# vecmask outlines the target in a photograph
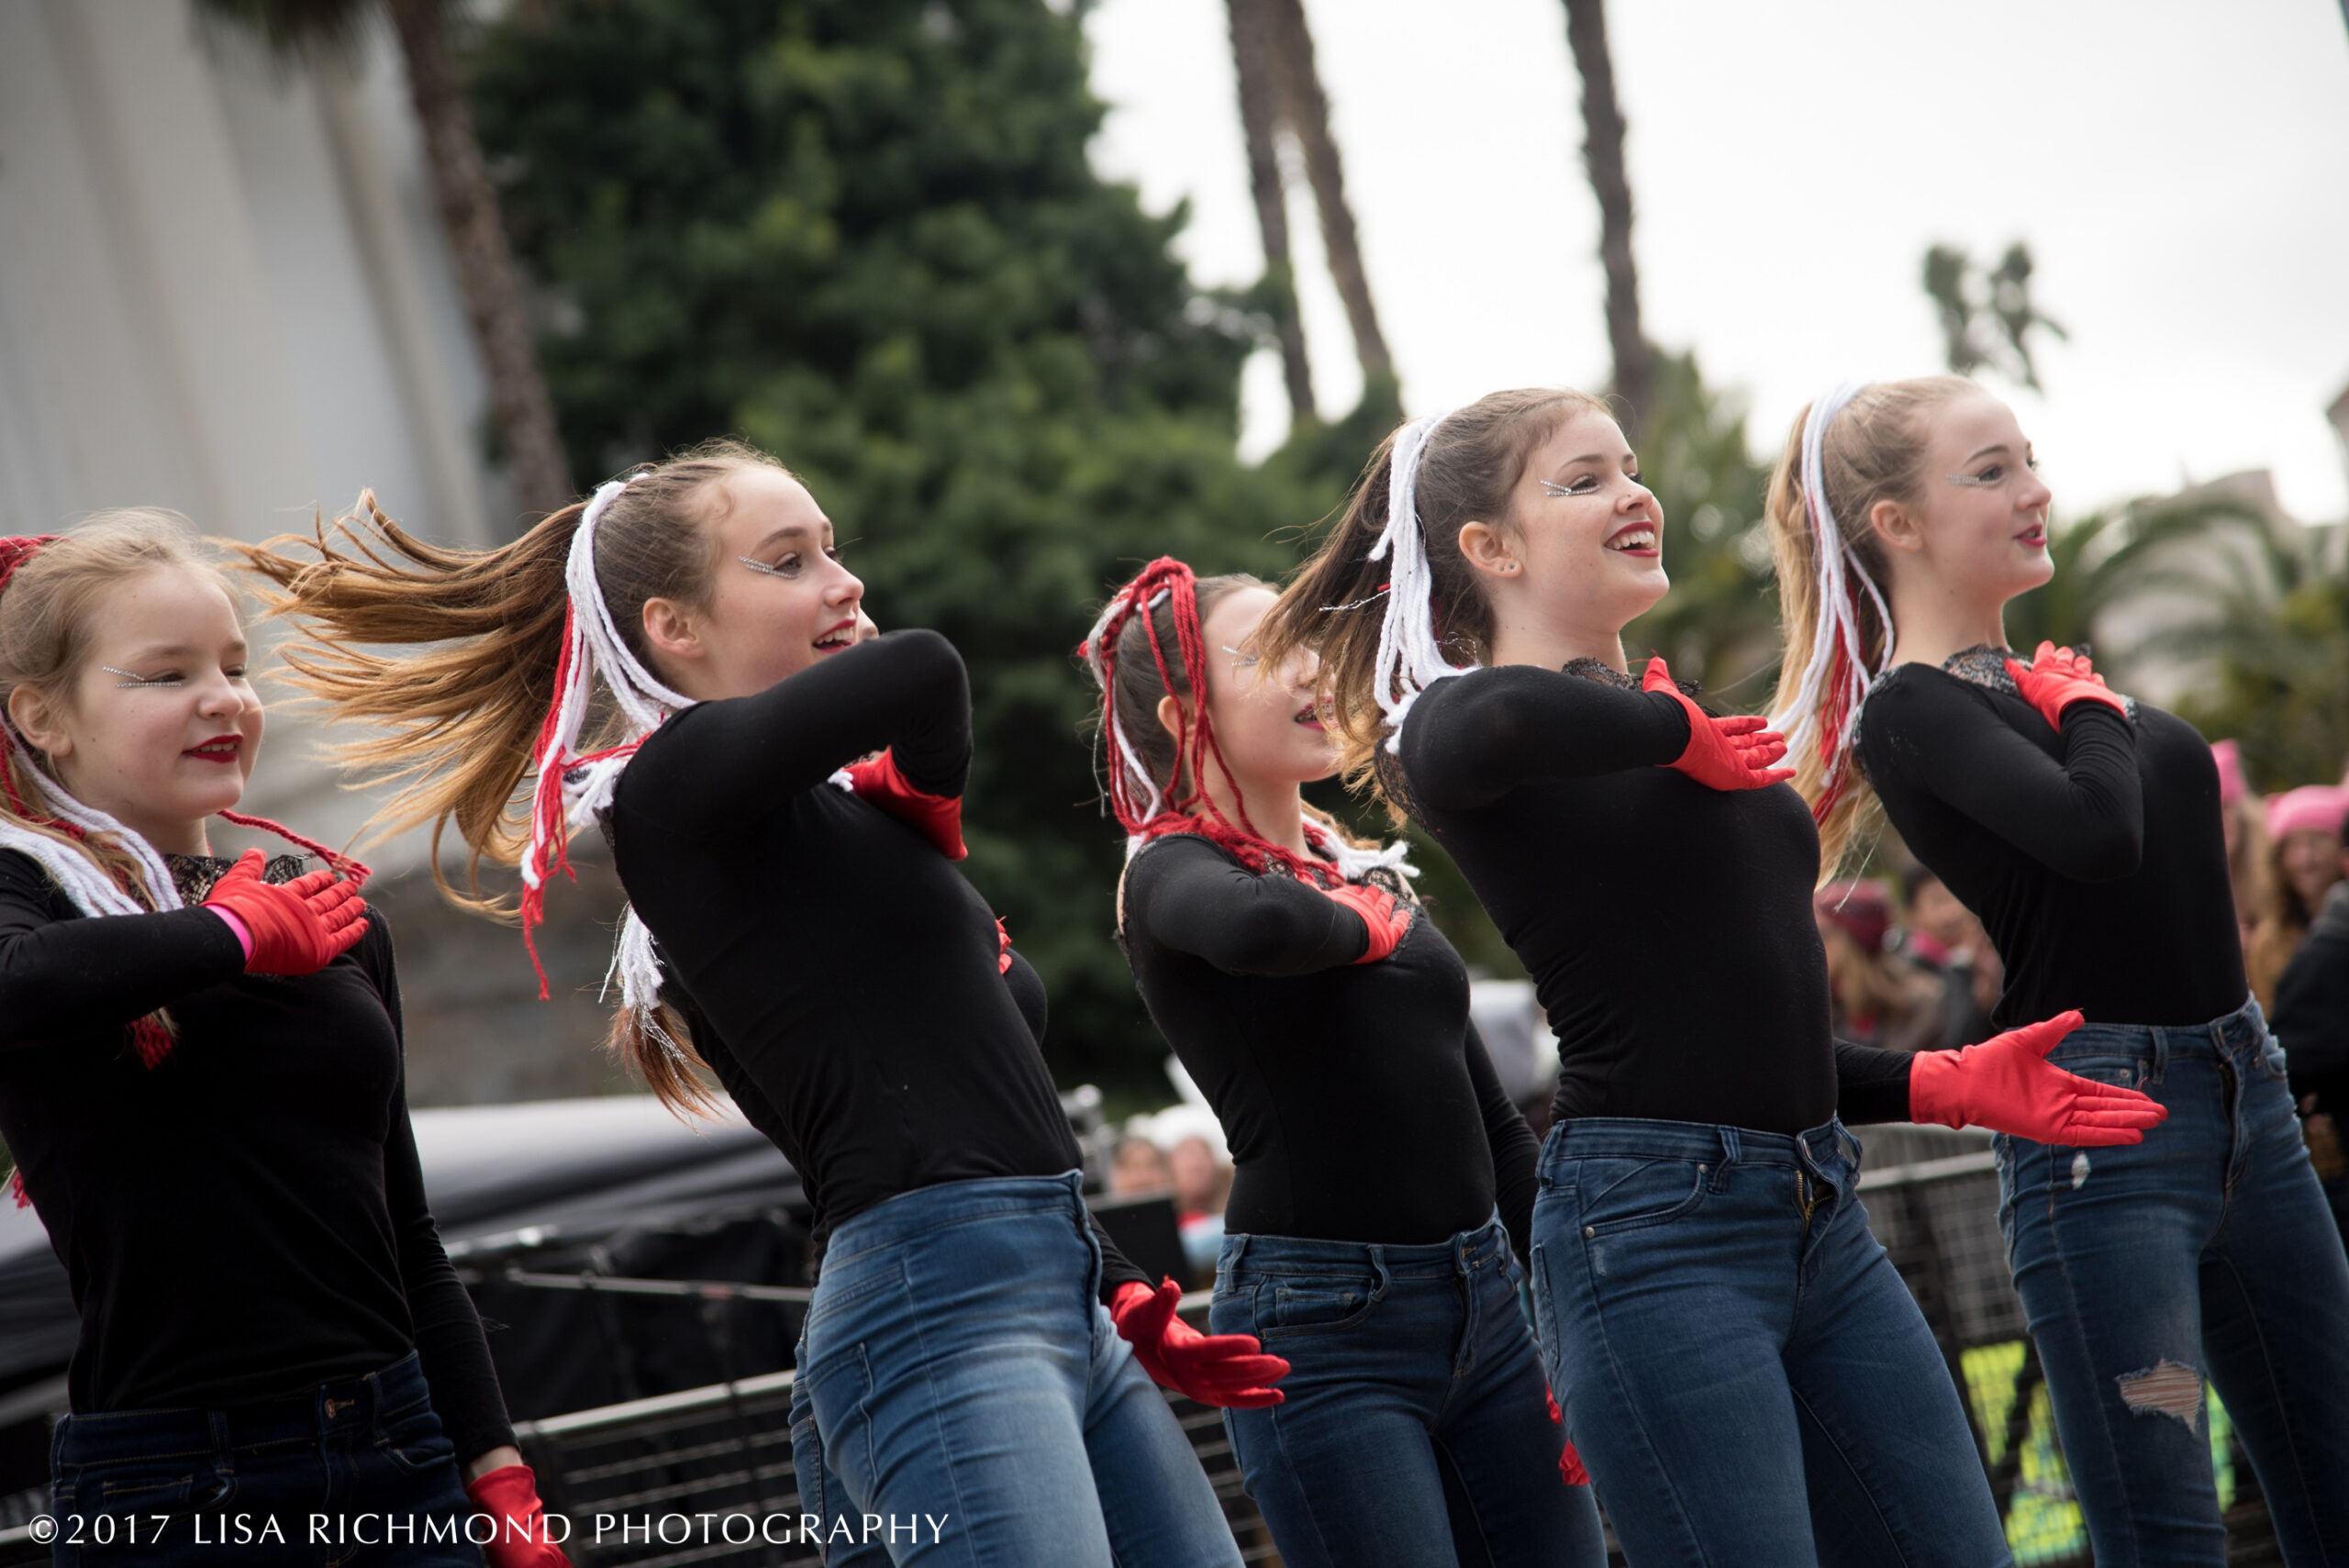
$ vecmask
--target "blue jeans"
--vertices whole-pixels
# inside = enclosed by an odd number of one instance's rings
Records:
[[[2210,1023],[2176,1028],[2087,1024],[2058,1043],[2049,1060],[2087,1078],[2138,1088],[2169,1107],[2169,1118],[2137,1145],[2074,1150],[2001,1136],[1995,1140],[2010,1265],[2046,1377],[2060,1440],[2100,1568],[2222,1563],[2225,1553],[2202,1394],[2204,1379],[2216,1386],[2254,1463],[2288,1564],[2349,1562],[2349,1263],[2307,1153],[2286,1081],[2285,1057],[2254,1002]]]
[[[1564,1485],[1557,1470],[1564,1431],[1548,1418],[1545,1380],[1516,1289],[1520,1276],[1498,1220],[1440,1244],[1398,1246],[1236,1234],[1224,1239],[1209,1321],[1212,1332],[1254,1334],[1292,1366],[1279,1385],[1286,1402],[1265,1409],[1226,1409],[1223,1418],[1250,1496],[1257,1501],[1286,1568],[1604,1568],[1604,1539],[1588,1487]]]
[[[806,1385],[824,1456],[860,1513],[883,1515],[885,1541],[894,1562],[933,1568],[1237,1568],[1241,1558],[1214,1492],[1172,1411],[1096,1301],[1101,1265],[1080,1193],[1080,1173],[1054,1176],[995,1178],[940,1184],[893,1196],[841,1223],[831,1235],[806,1324]]]
[[[1869,1229],[1856,1193],[1860,1147],[1837,1120],[1794,1137],[1713,1125],[1621,1118],[1562,1121],[1546,1140],[1531,1229],[1537,1337],[1569,1428],[1632,1564],[1882,1565],[1990,1568],[2012,1562],[1959,1396],[1920,1311]]]
[[[802,1372],[794,1378],[789,1413],[794,1470],[799,1494],[801,1520],[814,1518],[824,1568],[887,1568],[889,1559],[881,1537],[867,1533],[862,1518],[826,1457],[807,1390],[807,1355],[804,1331],[796,1354],[796,1364]]]
[[[71,1415],[59,1424],[52,1440],[53,1514],[60,1528],[51,1553],[57,1568],[123,1563],[165,1568],[482,1568],[482,1550],[465,1540],[472,1509],[461,1482],[452,1445],[431,1407],[417,1356],[413,1351],[375,1373],[320,1385],[305,1394],[229,1409],[160,1408]]]

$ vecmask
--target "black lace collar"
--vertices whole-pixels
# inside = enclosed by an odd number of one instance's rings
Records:
[[[161,858],[184,903],[190,906],[200,904],[235,862],[234,858],[164,853]],[[306,856],[288,853],[270,857],[264,863],[263,879],[271,883],[285,883],[301,876],[308,868]]]
[[[2019,685],[2006,665],[2010,659],[2028,663],[2021,655],[2010,649],[1978,643],[1950,655],[1939,667],[1945,673],[1974,684],[2012,695],[2020,695]],[[1852,743],[1854,760],[1865,773],[1861,735],[1865,725],[1865,701],[1864,697],[1858,724],[1854,726]],[[1867,694],[1871,697],[1879,687],[1898,673],[1903,666],[1896,665],[1870,682]],[[2133,725],[2139,717],[2137,700],[2123,694],[2120,694],[2125,716]]]

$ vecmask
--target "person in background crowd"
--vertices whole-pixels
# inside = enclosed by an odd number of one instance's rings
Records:
[[[2003,966],[1979,920],[1948,889],[1939,877],[1920,862],[1913,862],[1903,874],[1904,918],[1898,936],[1900,953],[1942,984],[1943,1046],[1954,1046],[1984,1037],[1993,1029],[1990,1021],[2003,982]]]
[[[2250,790],[2237,741],[2223,739],[2210,745],[2220,781],[2220,798],[2230,877],[2240,938],[2248,954],[2254,930],[2266,902],[2269,844],[2263,800]]]
[[[1166,1154],[1173,1179],[1177,1218],[1186,1260],[1195,1272],[1203,1273],[1212,1270],[1225,1234],[1224,1209],[1233,1173],[1204,1134],[1195,1133],[1177,1139]]]
[[[1166,1153],[1148,1136],[1131,1132],[1119,1140],[1114,1150],[1109,1186],[1112,1196],[1126,1197],[1172,1193],[1176,1184]]]
[[[2349,808],[2349,790],[2332,784],[2310,784],[2267,798],[2265,827],[2270,846],[2265,905],[2246,951],[2246,968],[2254,994],[2266,1007],[2273,1003],[2277,983],[2305,936],[2327,891],[2344,875],[2343,828]]]
[[[1893,908],[1883,884],[1871,880],[1829,884],[1814,893],[1814,915],[1826,955],[1831,1005],[1831,1027],[1838,1037],[1858,1044],[1907,1051],[1965,1043],[1965,1040],[1944,1040],[1944,989],[1941,982],[1890,948]]]
[[[2273,1024],[2286,1052],[2291,1090],[2302,1105],[2304,1133],[2337,1225],[2349,1239],[2349,1162],[2343,1162],[2339,1134],[2340,1118],[2349,1107],[2349,880],[2341,880],[2327,891],[2305,938],[2277,982]]]

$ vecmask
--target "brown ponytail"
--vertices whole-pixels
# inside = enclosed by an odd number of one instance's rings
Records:
[[[352,513],[316,530],[252,545],[226,541],[257,578],[269,613],[295,622],[302,638],[284,650],[291,683],[323,702],[332,718],[375,733],[331,747],[334,760],[395,793],[369,820],[378,838],[429,824],[432,875],[444,895],[461,906],[511,919],[511,900],[481,895],[479,863],[518,865],[530,832],[522,784],[554,691],[565,635],[565,562],[585,504],[577,502],[548,516],[512,543],[489,550],[447,550],[414,537],[387,517],[366,492]],[[769,455],[736,442],[719,440],[640,472],[607,506],[596,525],[596,571],[605,603],[629,651],[651,668],[641,629],[642,605],[653,596],[705,603],[718,554],[706,528],[706,490],[742,466],[782,467]],[[651,1031],[663,1029],[690,1053],[690,1030],[666,1003],[651,1020],[623,1007],[606,1043],[673,1109],[708,1110],[716,1096]],[[468,849],[466,889],[454,887],[440,866],[440,847],[452,821]],[[616,715],[605,713],[598,720],[618,740]]]

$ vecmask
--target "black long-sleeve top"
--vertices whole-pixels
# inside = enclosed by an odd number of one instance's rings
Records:
[[[477,1314],[445,1255],[429,1208],[406,1103],[400,1010],[390,933],[378,912],[357,947],[311,976],[247,976],[240,944],[225,922],[200,907],[141,916],[83,917],[29,856],[0,851],[0,1125],[68,1278],[83,1323],[68,1381],[76,1413],[178,1406],[217,1409],[299,1392],[319,1382],[367,1373],[417,1350],[433,1400],[463,1462],[514,1440]],[[153,1070],[141,1065],[125,1026],[163,1006],[179,1027],[173,1051]],[[173,857],[185,897],[217,879],[228,862]],[[300,872],[289,857],[272,863],[273,882]]]
[[[1863,709],[1858,754],[1891,822],[1912,851],[1979,917],[2006,966],[2006,984],[1993,1018],[2002,1029],[2077,1007],[2093,1022],[2198,1024],[2236,1010],[2248,995],[2223,842],[2217,770],[2207,742],[2185,721],[2140,703],[2135,724],[2105,703],[2079,702],[2064,710],[2060,733],[2021,695],[1920,663],[1892,670],[1874,685]]]
[[[1485,1223],[1498,1207],[1514,1245],[1524,1255],[1535,1187],[1536,1140],[1501,1086],[1469,1015],[1469,978],[1456,952],[1431,922],[1415,915],[1403,940],[1386,960],[1358,965],[1370,937],[1361,916],[1280,870],[1257,875],[1205,838],[1174,834],[1155,840],[1130,861],[1124,886],[1123,944],[1152,1016],[1218,1114],[1231,1149],[1235,1173],[1224,1218],[1229,1231],[1374,1243],[1430,1244]]]
[[[618,869],[635,910],[653,934],[663,962],[710,1029],[703,1054],[749,1116],[791,1161],[818,1213],[833,1226],[895,1195],[946,1181],[1063,1173],[1083,1163],[1036,1041],[999,965],[999,932],[986,902],[924,836],[885,811],[825,782],[840,767],[887,746],[914,787],[943,796],[961,794],[971,752],[969,688],[960,655],[934,631],[885,633],[751,695],[699,704],[673,717],[647,739],[620,778],[608,823]],[[1106,1246],[1104,1288],[1143,1275]]]
[[[1700,1122],[1792,1134],[1840,1117],[1850,1124],[1907,1119],[1909,1057],[1833,1040],[1824,955],[1810,907],[1820,847],[1809,812],[1791,785],[1716,792],[1666,765],[1687,749],[1688,719],[1677,702],[1585,660],[1564,672],[1510,665],[1442,680],[1417,699],[1402,729],[1399,763],[1415,814],[1453,857],[1530,974],[1560,1046],[1557,1118],[1598,1116]]]

